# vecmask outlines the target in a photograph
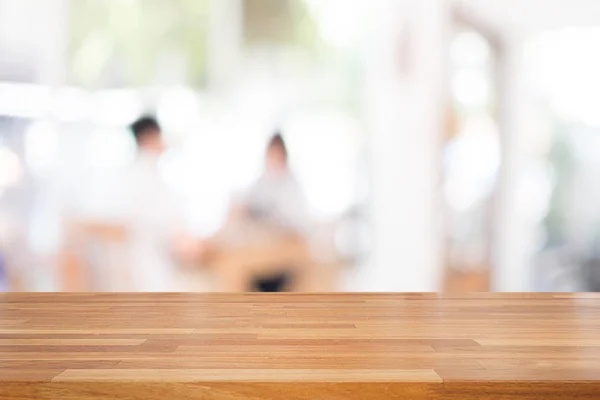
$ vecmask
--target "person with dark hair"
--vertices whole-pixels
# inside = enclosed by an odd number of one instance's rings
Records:
[[[265,168],[263,173],[246,194],[242,201],[242,205],[248,215],[253,218],[262,220],[294,233],[303,234],[307,230],[308,212],[304,193],[289,167],[287,146],[280,132],[276,132],[268,141],[265,158]]]
[[[288,154],[287,147],[281,134],[277,133],[270,138],[267,149],[267,170],[270,170],[272,172],[282,172],[288,169]]]
[[[103,179],[96,182],[93,175],[83,184],[87,189],[80,200],[80,210],[69,224],[70,236],[74,238],[83,237],[104,245],[110,244],[114,252],[100,252],[86,255],[87,260],[95,260],[87,265],[92,274],[100,279],[94,279],[94,290],[129,291],[180,291],[182,282],[178,264],[191,262],[195,259],[199,241],[194,239],[187,228],[181,199],[175,194],[159,172],[159,161],[165,150],[160,124],[151,116],[143,116],[129,126],[137,144],[138,151],[135,160],[110,180]]]
[[[152,116],[142,116],[130,126],[138,147],[137,159],[124,176],[124,182],[121,190],[122,204],[122,212],[129,235],[130,255],[130,272],[133,291],[169,291],[176,290],[176,263],[188,251],[193,251],[195,242],[187,232],[180,199],[173,193],[158,171],[158,162],[165,149],[160,124]]]
[[[143,116],[134,122],[130,127],[139,148],[141,152],[149,152],[159,154],[164,150],[164,147],[161,130],[160,126],[154,117],[150,116]]]
[[[280,232],[300,238],[306,236],[311,226],[307,202],[302,188],[290,170],[288,159],[288,150],[284,139],[280,132],[276,132],[268,141],[265,157],[265,167],[263,173],[242,198],[238,205],[237,214],[265,226],[271,226]],[[250,290],[265,292],[277,292],[290,290],[297,269],[295,265],[280,265],[277,269],[271,270],[266,274],[259,274],[252,279]]]

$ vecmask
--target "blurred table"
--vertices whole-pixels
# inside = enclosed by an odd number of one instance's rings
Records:
[[[129,238],[129,233],[125,225],[101,221],[84,219],[67,221],[64,228],[66,234],[64,247],[60,251],[57,274],[61,291],[124,291],[131,288],[131,279],[127,274],[126,263],[129,262],[126,249]]]
[[[600,380],[600,294],[466,294],[460,295],[402,294],[139,294],[0,294],[0,399],[230,399],[495,399],[598,399]]]
[[[327,255],[323,257],[323,250],[315,251],[315,246],[311,246],[309,238],[293,234],[272,226],[245,220],[239,220],[227,223],[221,231],[210,240],[211,253],[205,265],[215,276],[216,285],[215,290],[223,292],[243,292],[251,290],[253,278],[273,276],[282,273],[289,273],[291,277],[291,285],[285,290],[299,292],[322,292],[335,291],[338,286],[339,273],[343,264],[336,256],[333,249],[326,249]]]

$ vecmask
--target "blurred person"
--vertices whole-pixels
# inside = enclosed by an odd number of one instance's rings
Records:
[[[158,168],[159,159],[165,149],[161,129],[157,121],[152,116],[143,116],[130,125],[138,147],[137,159],[124,176],[122,184],[120,210],[129,236],[130,254],[130,273],[133,289],[141,291],[176,291],[176,261],[194,258],[196,243],[187,232],[180,202],[160,176]]]
[[[282,135],[278,131],[269,140],[266,151],[264,171],[232,208],[231,219],[235,221],[245,220],[264,228],[268,227],[282,236],[294,237],[300,240],[304,240],[308,234],[311,226],[307,201],[302,189],[289,167],[287,147]],[[291,287],[298,265],[279,265],[274,269],[270,269],[264,273],[255,273],[250,282],[250,290],[265,292],[278,292],[287,290]]]
[[[93,275],[91,281],[102,290],[131,291],[179,291],[180,275],[177,265],[194,260],[197,243],[191,236],[186,228],[182,203],[172,192],[159,171],[159,161],[165,149],[160,125],[152,116],[142,116],[130,126],[137,145],[138,153],[135,161],[106,187],[95,182],[88,183],[83,195],[97,197],[96,203],[101,203],[100,209],[84,210],[84,216],[72,224],[71,242],[75,243],[74,249],[77,254],[82,249],[96,253],[85,254],[83,275]],[[96,258],[98,254],[102,256],[101,261]],[[67,275],[78,275],[72,271]]]
[[[281,133],[275,133],[268,142],[265,158],[265,167],[263,172],[236,204],[233,211],[238,216],[243,216],[258,221],[264,222],[293,233],[303,235],[307,233],[310,224],[307,202],[302,188],[289,168],[287,147]]]

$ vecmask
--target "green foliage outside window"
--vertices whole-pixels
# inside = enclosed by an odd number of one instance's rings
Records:
[[[95,88],[109,86],[141,86],[153,83],[162,60],[172,54],[178,54],[182,58],[187,75],[186,82],[195,86],[205,85],[207,72],[207,43],[209,0],[75,0],[71,2],[70,19],[70,77],[74,84]]]

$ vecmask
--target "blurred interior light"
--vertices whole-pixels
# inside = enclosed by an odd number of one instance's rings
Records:
[[[365,13],[368,9],[363,1],[329,0],[327,1],[311,0],[307,2],[312,12],[317,18],[321,33],[326,41],[335,46],[345,47],[353,44],[360,35],[360,29],[363,25],[362,23],[365,17]]]
[[[68,122],[79,121],[88,117],[91,106],[91,95],[81,89],[72,87],[59,89],[52,100],[51,109],[52,116],[58,120]]]
[[[597,106],[600,102],[600,77],[597,72],[600,68],[600,54],[592,49],[600,47],[600,27],[570,27],[545,32],[537,35],[528,41],[525,52],[528,58],[529,69],[528,74],[536,89],[547,101],[558,115],[564,119],[581,122],[595,126],[600,126],[600,114]]]
[[[0,190],[4,190],[7,188],[17,184],[22,179],[22,168],[21,163],[17,154],[5,146],[0,146]]]
[[[227,156],[224,156],[227,146],[219,138],[223,137],[218,130],[211,130],[211,136],[199,135],[190,136],[181,149],[167,151],[161,158],[158,166],[160,175],[169,186],[184,199],[191,203],[188,214],[189,219],[188,224],[195,234],[204,237],[214,234],[221,226],[227,214],[229,202],[232,190],[229,177],[240,164],[230,162]],[[203,204],[202,208],[196,205]],[[219,170],[218,174],[213,172]]]
[[[166,134],[173,133],[180,134],[190,129],[193,125],[200,111],[200,101],[196,92],[189,88],[185,87],[180,87],[167,91],[161,98],[158,107],[157,116],[164,128]]]
[[[73,62],[73,72],[77,79],[84,82],[93,82],[97,80],[101,74],[113,50],[114,45],[107,34],[103,32],[96,32],[86,38],[78,51],[75,55]]]
[[[466,69],[458,72],[454,78],[452,83],[454,96],[458,102],[466,106],[475,106],[473,107],[484,105],[488,102],[490,94],[490,87],[485,75],[482,71],[475,69]]]
[[[143,111],[142,103],[138,93],[133,90],[125,89],[109,90],[99,92],[94,94],[92,100],[92,108],[93,112],[91,118],[93,122],[101,126],[126,126],[135,120]]]
[[[600,113],[598,113],[598,104],[600,104],[600,93],[594,92],[583,91],[579,93],[569,93],[571,90],[565,91],[561,92],[562,96],[557,94],[550,97],[550,101],[557,114],[566,120],[580,122],[589,125],[596,126],[600,126]]]
[[[6,244],[10,241],[13,234],[15,230],[15,226],[18,225],[15,221],[15,217],[12,213],[5,210],[0,210],[0,243]],[[2,195],[4,189],[0,188],[0,198]]]
[[[457,35],[451,46],[451,55],[454,65],[465,67],[471,67],[484,66],[489,60],[491,53],[488,42],[479,33],[472,31],[466,31]]]
[[[580,161],[585,164],[596,167],[600,166],[600,135],[595,131],[591,132],[587,131],[583,131],[577,133],[576,139],[572,140],[572,147],[575,152],[575,154]]]
[[[161,156],[158,166],[159,173],[164,181],[173,189],[180,194],[186,194],[186,189],[189,188],[193,180],[189,176],[191,171],[188,170],[184,164],[180,152],[170,149]]]
[[[51,91],[49,87],[40,85],[0,82],[0,115],[23,118],[38,118],[45,117],[47,113],[52,100],[51,97]]]
[[[136,151],[136,146],[134,140],[129,132],[123,129],[101,129],[92,133],[88,139],[86,151],[88,166],[94,169],[103,169],[120,168],[125,166],[132,162],[135,157]]]
[[[532,222],[539,223],[547,216],[550,208],[554,182],[549,169],[543,162],[529,162],[526,166],[518,181],[518,208],[523,216]]]
[[[41,176],[54,167],[57,161],[59,136],[56,125],[48,121],[37,121],[29,125],[25,133],[24,141],[25,161],[34,175]]]
[[[446,168],[448,172],[448,179],[445,190],[448,201],[453,208],[458,211],[465,211],[470,207],[487,196],[492,189],[500,166],[501,152],[495,122],[489,117],[472,118],[466,124],[461,134],[449,145],[446,156]]]
[[[276,82],[272,80],[263,78],[252,78],[241,87],[236,93],[232,100],[233,104],[232,106],[236,114],[235,126],[233,127],[237,133],[241,134],[245,137],[249,136],[248,141],[256,140],[260,138],[266,141],[272,130],[276,128],[280,128],[281,118],[284,109],[285,97],[281,94]]]
[[[306,194],[318,217],[327,218],[341,215],[351,207],[356,194],[355,168],[358,156],[358,145],[356,141],[359,129],[356,121],[345,115],[336,113],[316,115],[304,114],[291,119],[284,127],[284,131],[289,144],[293,168],[305,187]]]

